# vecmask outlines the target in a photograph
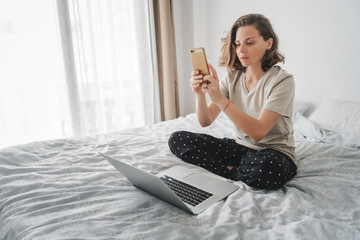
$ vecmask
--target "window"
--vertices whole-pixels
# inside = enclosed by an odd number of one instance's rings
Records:
[[[108,132],[153,123],[158,121],[156,76],[152,45],[151,16],[148,1],[116,0],[103,1],[99,0],[88,1],[84,0],[55,1],[43,0],[9,0],[0,2],[0,74],[0,147],[32,141]]]

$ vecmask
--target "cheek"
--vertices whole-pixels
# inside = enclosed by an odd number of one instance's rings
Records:
[[[264,55],[266,51],[266,48],[261,47],[259,47],[253,50],[255,51],[253,52],[255,56],[256,55],[258,58],[262,58]]]
[[[241,54],[239,48],[236,48],[236,52],[235,50],[237,57],[238,55],[239,59]]]

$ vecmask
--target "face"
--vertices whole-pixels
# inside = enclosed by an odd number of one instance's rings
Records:
[[[266,51],[271,48],[273,40],[271,37],[266,42],[263,38],[259,33],[255,26],[242,26],[244,27],[239,27],[236,33],[235,43],[236,45],[236,52],[237,56],[241,63],[245,67],[261,67],[261,61]]]

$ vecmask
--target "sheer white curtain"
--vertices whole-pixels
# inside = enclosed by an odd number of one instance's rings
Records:
[[[153,43],[151,2],[147,0],[91,0],[52,0],[0,0],[0,147],[31,141],[107,132],[159,122],[159,114],[156,65]]]

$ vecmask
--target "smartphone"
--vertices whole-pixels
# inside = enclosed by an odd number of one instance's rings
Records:
[[[197,48],[192,48],[189,50],[192,63],[194,71],[196,71],[196,70],[200,72],[200,74],[204,75],[210,75],[210,72],[208,66],[208,65],[204,47],[199,47]]]

